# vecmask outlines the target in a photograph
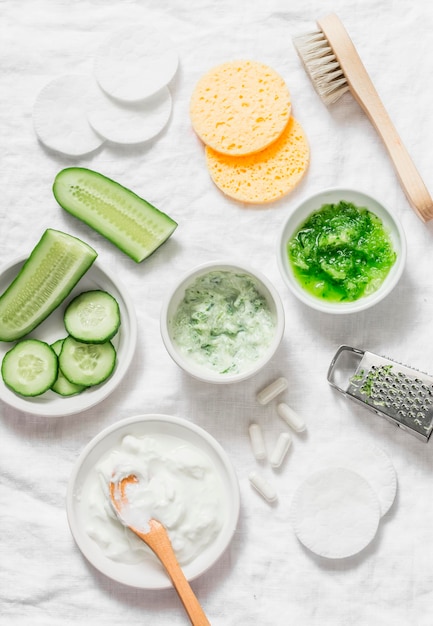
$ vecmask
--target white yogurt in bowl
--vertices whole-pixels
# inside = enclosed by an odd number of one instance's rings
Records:
[[[127,487],[128,505],[123,507],[122,512],[125,522],[144,532],[149,530],[148,521],[153,518],[161,522],[167,530],[178,561],[182,565],[191,561],[216,538],[223,525],[224,517],[224,486],[216,468],[210,458],[194,445],[187,443],[182,439],[159,433],[154,435],[141,437],[126,435],[121,442],[103,457],[87,481],[82,497],[86,503],[87,521],[85,529],[89,536],[96,542],[107,557],[125,563],[132,563],[156,558],[151,549],[119,521],[109,501],[109,484],[111,480],[117,482],[133,473],[139,481]]]
[[[143,541],[121,523],[113,511],[109,498],[109,483],[112,478],[121,478],[133,473],[139,478],[136,491],[127,493],[131,500],[129,513],[134,524],[145,527],[148,516],[159,520],[166,528],[178,559],[188,580],[192,580],[206,571],[219,559],[229,544],[236,528],[240,509],[239,486],[233,466],[223,449],[207,432],[187,420],[165,415],[144,415],[123,420],[104,430],[87,445],[78,458],[69,481],[67,495],[67,515],[72,534],[81,552],[94,567],[114,580],[130,586],[147,589],[169,588],[171,583],[162,565]]]

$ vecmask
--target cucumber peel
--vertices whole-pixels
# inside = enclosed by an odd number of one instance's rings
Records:
[[[18,274],[5,291],[0,297],[0,341],[10,342],[20,339],[37,327],[51,312],[61,304],[96,259],[97,255],[95,250],[79,239],[61,231],[47,229],[43,234]]]
[[[127,188],[99,173],[86,168],[70,167],[60,171],[54,180],[53,193],[57,201],[62,208],[85,223],[114,244],[137,263],[148,257],[163,243],[167,240],[177,227],[177,223],[173,219]]]

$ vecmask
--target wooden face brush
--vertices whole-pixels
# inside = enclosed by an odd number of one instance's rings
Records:
[[[316,90],[326,105],[332,104],[349,90],[365,112],[381,138],[394,165],[402,187],[413,209],[424,222],[433,219],[433,201],[421,177],[400,138],[347,32],[336,14],[331,14],[316,23],[319,30],[311,34],[294,37],[294,45]]]

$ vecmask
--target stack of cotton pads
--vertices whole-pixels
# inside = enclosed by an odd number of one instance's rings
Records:
[[[358,553],[371,543],[378,529],[381,518],[388,512],[394,500],[397,487],[396,472],[388,456],[376,446],[347,441],[330,447],[317,458],[312,472],[296,491],[292,502],[291,517],[295,533],[300,541],[314,553],[327,558],[345,558]]]
[[[36,133],[42,143],[51,149],[69,156],[81,156],[96,150],[106,141],[118,144],[138,144],[150,140],[161,132],[169,120],[172,108],[172,99],[168,85],[178,69],[178,54],[171,41],[147,25],[126,27],[111,35],[100,47],[96,54],[92,75],[67,75],[56,78],[43,88],[35,100],[33,111],[33,120]]]
[[[293,118],[291,96],[283,79],[275,70],[264,64],[248,60],[240,60],[222,64],[212,69],[199,80],[191,96],[190,113],[193,128],[205,145],[207,167],[214,182],[225,194],[237,200],[249,203],[265,203],[279,199],[296,187],[303,177],[309,165],[309,146],[304,132],[298,121]]]

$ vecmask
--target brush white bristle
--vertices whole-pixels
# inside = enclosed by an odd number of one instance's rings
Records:
[[[324,34],[320,30],[315,32],[295,37],[293,40],[294,45],[317,92],[327,106],[337,101],[343,94],[349,90],[349,86],[340,65],[333,52]]]

